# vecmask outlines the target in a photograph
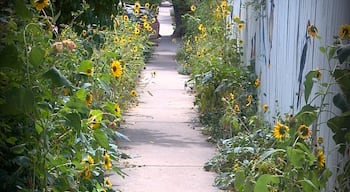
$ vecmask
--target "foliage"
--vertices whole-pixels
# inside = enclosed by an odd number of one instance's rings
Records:
[[[240,39],[240,29],[243,23],[237,16],[231,22],[225,18],[233,8],[223,1],[202,1],[196,6],[191,6],[192,12],[185,15],[187,32],[184,38],[184,46],[177,56],[178,61],[182,64],[182,71],[191,72],[192,82],[195,86],[196,96],[195,104],[198,105],[202,121],[209,125],[209,131],[214,138],[228,138],[242,129],[238,124],[245,124],[238,121],[250,121],[245,118],[256,111],[254,79],[256,79],[249,66],[243,65],[241,61],[242,54],[242,42]],[[237,120],[231,121],[232,115],[238,113]],[[234,111],[232,107],[237,105],[241,109]],[[235,99],[229,99],[231,94]]]
[[[127,109],[130,104],[136,102],[136,97],[130,97],[130,93],[134,91],[139,72],[144,67],[144,57],[152,44],[148,42],[149,32],[136,23],[126,20],[121,16],[109,17],[114,24],[112,30],[98,25],[86,25],[81,32],[76,32],[67,24],[59,34],[55,29],[55,15],[49,16],[46,11],[56,12],[50,9],[51,5],[48,1],[40,1],[36,3],[44,3],[42,8],[36,4],[27,4],[23,1],[18,0],[13,2],[6,2],[1,9],[1,24],[0,55],[2,59],[0,65],[0,130],[0,160],[1,190],[9,191],[113,191],[105,174],[112,170],[121,176],[125,175],[112,160],[118,161],[119,157],[118,146],[113,143],[121,134],[117,132],[122,119],[122,111]],[[111,66],[115,62],[119,62],[120,68]],[[120,70],[119,76],[115,76],[116,70]],[[134,33],[137,28],[139,33]]]
[[[192,85],[197,97],[195,102],[198,106],[202,122],[209,126],[208,132],[219,144],[219,153],[206,164],[206,170],[214,170],[219,174],[214,183],[220,188],[235,191],[318,191],[323,189],[332,173],[326,166],[326,152],[323,146],[323,138],[317,136],[317,132],[320,122],[321,115],[327,108],[326,97],[331,94],[329,90],[333,83],[329,81],[321,82],[322,72],[318,69],[312,70],[306,75],[304,83],[305,91],[305,104],[297,114],[288,114],[284,117],[278,112],[274,118],[274,126],[264,120],[264,114],[269,112],[268,105],[261,106],[255,93],[259,91],[260,79],[252,74],[250,66],[241,62],[242,48],[240,37],[240,30],[244,27],[244,23],[238,16],[234,16],[231,21],[228,15],[232,9],[225,0],[221,1],[211,1],[201,1],[197,4],[191,6],[192,13],[185,15],[187,31],[184,40],[183,48],[179,51],[177,58],[182,64],[182,72],[190,73],[192,78],[186,85]],[[348,97],[337,94],[334,100],[336,106],[342,107],[345,113],[330,120],[327,124],[334,123],[337,143],[345,146],[349,145],[344,140],[346,136],[343,123],[348,122],[347,116],[346,99],[338,99]],[[329,69],[330,74],[336,77],[336,81],[341,84],[343,91],[347,91],[348,70],[341,70],[337,66]],[[337,51],[339,60],[345,61],[350,49],[344,45],[333,49],[322,48],[333,57]],[[344,173],[339,176],[340,185],[345,185],[349,168],[347,163]],[[318,37],[317,28],[313,26],[311,37]],[[318,91],[313,90],[317,85]]]

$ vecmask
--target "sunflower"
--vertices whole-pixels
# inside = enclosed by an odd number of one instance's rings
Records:
[[[116,35],[113,40],[114,40],[115,43],[118,43],[119,41],[119,39]]]
[[[313,25],[311,25],[307,27],[307,31],[310,36],[314,38],[315,37],[317,37],[318,31],[317,27]]]
[[[92,104],[93,96],[93,95],[89,93],[89,94],[86,95],[84,103],[86,104],[84,105],[88,105]]]
[[[111,161],[110,156],[107,152],[105,152],[104,159],[104,168],[107,170],[111,169],[112,165]]]
[[[249,95],[247,98],[247,102],[246,107],[249,107],[251,105],[252,101],[252,95]]]
[[[121,111],[120,107],[118,103],[115,103],[115,108],[114,106],[115,114],[116,116],[120,116],[121,115]]]
[[[149,3],[145,3],[144,7],[147,9],[149,9],[150,5]]]
[[[109,178],[107,177],[105,177],[104,180],[105,185],[109,188],[112,188],[112,184]]]
[[[317,138],[317,142],[320,146],[323,142],[324,140],[324,138],[320,136],[318,137]]]
[[[156,22],[156,18],[152,18],[151,21],[152,24]]]
[[[49,0],[35,0],[34,2],[34,6],[37,10],[41,10],[48,6],[50,2]]]
[[[153,31],[153,28],[150,26],[145,29],[149,32]]]
[[[345,39],[349,39],[350,37],[350,26],[349,24],[345,24],[341,26],[339,31],[338,33],[340,38]]]
[[[135,2],[134,6],[134,10],[140,10],[140,6],[141,7],[139,2],[137,2],[139,1]]]
[[[191,5],[190,9],[193,13],[194,11],[195,13],[196,7],[195,5]]]
[[[88,119],[89,125],[92,129],[96,129],[100,127],[100,122],[98,122],[96,118],[98,118],[96,116],[92,116]]]
[[[280,123],[281,122],[277,122],[274,127],[273,134],[275,138],[276,139],[280,139],[280,140],[285,138],[287,136],[289,129],[289,127]]]
[[[318,168],[320,169],[324,168],[325,164],[325,157],[324,153],[322,149],[318,149],[317,152],[317,158]]]
[[[263,108],[264,113],[268,111],[269,107],[269,106],[265,104],[265,106],[264,104],[262,108]]]
[[[82,35],[84,38],[87,34],[87,31],[86,30],[82,30]]]
[[[317,72],[316,75],[317,80],[320,81],[322,77],[322,71],[321,73],[320,69],[317,68],[315,71]]]
[[[255,85],[255,87],[259,87],[261,83],[259,78],[257,78],[254,83]]]
[[[87,76],[93,76],[94,70],[94,68],[88,68],[85,73],[86,73]]]
[[[149,23],[148,22],[144,22],[143,27],[147,29],[149,27],[151,27]]]
[[[135,28],[134,33],[135,35],[139,35],[140,33],[140,29],[139,28]]]
[[[128,23],[129,19],[128,15],[123,15],[123,19],[126,23],[127,21]]]
[[[303,139],[309,138],[311,136],[311,132],[310,128],[303,124],[301,125],[300,125],[297,131],[299,137]]]
[[[112,62],[111,67],[111,71],[113,76],[117,78],[120,78],[122,74],[122,69],[120,61],[116,60]]]
[[[240,109],[239,105],[236,104],[234,107],[234,111],[238,113],[239,111],[240,113]]]
[[[134,15],[137,16],[139,16],[140,12],[138,9],[135,9],[134,11]]]
[[[84,178],[86,179],[90,179],[91,177],[91,171],[89,166],[85,166],[84,169]]]
[[[130,96],[135,97],[137,96],[137,92],[134,90],[133,89],[130,93]]]
[[[238,25],[238,29],[241,30],[244,28],[244,23],[239,23]]]
[[[220,7],[223,9],[226,9],[227,5],[227,1],[225,0],[223,0],[221,3]]]
[[[86,161],[86,162],[90,164],[94,164],[94,159],[89,155],[88,154]]]
[[[133,52],[136,53],[138,52],[138,47],[136,46],[133,47]]]

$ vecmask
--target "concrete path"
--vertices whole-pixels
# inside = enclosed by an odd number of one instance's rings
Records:
[[[164,36],[159,40],[159,44],[155,49],[153,56],[143,72],[139,88],[139,105],[124,115],[126,122],[126,128],[120,131],[129,137],[131,141],[123,141],[119,144],[123,152],[131,156],[131,159],[122,160],[123,171],[128,174],[124,180],[118,176],[110,176],[114,189],[126,192],[213,192],[219,190],[212,186],[215,177],[214,173],[204,171],[203,166],[215,153],[215,146],[205,141],[206,137],[201,134],[200,127],[194,127],[193,120],[196,116],[193,106],[193,102],[194,96],[184,88],[184,83],[189,77],[177,74],[177,64],[174,59],[178,45],[173,42],[170,36],[165,36],[172,34],[172,28],[170,15],[169,11],[171,7],[161,7],[159,18],[161,25],[160,33]]]

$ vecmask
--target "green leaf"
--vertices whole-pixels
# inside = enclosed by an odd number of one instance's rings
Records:
[[[334,105],[340,109],[341,109],[342,112],[346,112],[346,111],[350,110],[349,106],[344,97],[341,93],[336,94],[333,98],[333,101]]]
[[[326,47],[322,47],[322,46],[319,48],[322,53],[326,53],[327,50]]]
[[[84,89],[78,89],[80,90],[76,91],[75,96],[76,94],[76,97],[82,100],[85,100],[87,93],[88,92]]]
[[[278,184],[279,182],[279,178],[275,176],[267,174],[263,174],[265,175],[261,175],[258,179],[256,183],[254,188],[254,192],[269,192],[268,187],[269,184],[271,183]]]
[[[273,154],[277,152],[285,152],[285,150],[283,149],[269,149],[271,150],[264,152],[259,158],[259,162],[258,160],[257,164],[263,161],[267,158]]]
[[[7,67],[15,69],[17,69],[22,65],[23,65],[18,58],[19,57],[17,49],[14,45],[7,45],[1,50],[0,55],[1,60],[0,61],[0,68]]]
[[[105,102],[105,104],[104,109],[108,112],[112,114],[115,114],[115,104],[109,101]]]
[[[304,95],[305,97],[305,102],[308,103],[309,97],[311,93],[314,83],[313,78],[315,78],[317,75],[317,71],[311,71],[306,75],[304,83],[305,91]]]
[[[15,115],[23,113],[31,113],[34,109],[35,104],[34,100],[34,96],[31,90],[30,89],[22,88],[14,88],[4,93],[5,103],[1,105],[0,106],[0,112],[3,114],[11,115]]]
[[[289,161],[294,167],[298,168],[302,168],[303,164],[304,166],[305,160],[305,154],[302,150],[298,149],[295,149],[291,147],[287,147],[287,156]]]
[[[29,60],[31,64],[35,67],[36,67],[40,65],[44,62],[45,51],[37,47],[33,47],[29,53]]]
[[[234,185],[236,190],[239,191],[244,191],[245,186],[245,182],[246,176],[244,171],[242,170],[237,172],[236,173],[236,174],[234,178]]]
[[[310,105],[306,105],[295,115],[295,119],[299,120],[297,121],[304,124],[310,126],[317,117],[317,108]]]
[[[69,107],[68,108],[77,110],[79,113],[86,114],[89,112],[88,109],[85,104],[84,101],[75,97],[71,97],[69,101],[65,104],[65,107]]]
[[[336,50],[338,59],[339,59],[339,61],[341,64],[347,59],[350,54],[350,44],[345,44],[347,45],[343,45],[341,46]]]
[[[32,14],[28,9],[26,6],[25,1],[21,0],[15,0],[15,7],[16,15],[17,15],[23,19],[27,19],[29,20],[31,19],[33,15]]]
[[[44,78],[49,79],[52,81],[53,85],[57,87],[66,86],[72,86],[72,83],[65,77],[64,77],[56,67],[53,67],[47,71],[43,76]]]
[[[26,144],[19,144],[21,145],[17,145],[10,148],[11,152],[15,153],[16,154],[20,154],[24,152]]]
[[[94,63],[90,60],[85,60],[81,62],[78,69],[78,73],[81,73],[86,74],[86,72],[87,70],[92,68]]]
[[[314,184],[313,182],[308,179],[305,178],[299,182],[302,184],[303,188],[304,191],[307,192],[319,191],[319,190]]]
[[[106,149],[109,149],[109,144],[108,139],[106,135],[103,131],[102,129],[96,129],[93,131],[93,135],[98,144],[102,147]]]
[[[38,134],[42,133],[43,129],[43,127],[37,123],[35,124],[35,128]]]
[[[350,103],[350,85],[349,87],[350,81],[350,69],[336,69],[333,75],[335,78],[347,100],[347,103]]]
[[[345,143],[350,143],[348,136],[350,132],[349,121],[350,123],[350,111],[347,112],[342,114],[338,116],[336,116],[332,118],[327,121],[327,125],[332,131],[334,133],[333,138],[336,144],[341,144],[338,150],[340,153],[344,155],[345,153],[346,147]]]
[[[97,80],[98,80],[100,86],[105,92],[108,97],[110,96],[112,92],[111,93],[111,89],[107,82],[98,78]]]
[[[75,113],[68,113],[70,114],[66,114],[65,117],[66,123],[65,123],[66,125],[74,128],[74,129],[78,129],[78,131],[81,127],[81,118],[79,114]]]

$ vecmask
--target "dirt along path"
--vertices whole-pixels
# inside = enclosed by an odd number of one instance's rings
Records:
[[[214,173],[204,171],[203,166],[215,154],[215,147],[206,141],[200,130],[202,128],[194,126],[193,119],[197,116],[193,107],[193,102],[194,96],[184,88],[184,82],[188,80],[188,76],[178,74],[177,69],[178,65],[175,60],[175,56],[178,45],[174,43],[169,35],[172,34],[172,20],[170,16],[170,12],[171,6],[161,6],[160,11],[159,18],[161,25],[159,44],[156,48],[151,59],[146,65],[146,69],[142,72],[142,77],[138,91],[139,95],[139,105],[124,115],[126,122],[126,127],[120,131],[129,137],[130,141],[121,141],[120,146],[123,152],[129,155],[131,158],[122,161],[123,171],[129,175],[123,179],[116,175],[110,176],[114,189],[126,192],[213,192],[219,190],[212,186],[215,177]]]

